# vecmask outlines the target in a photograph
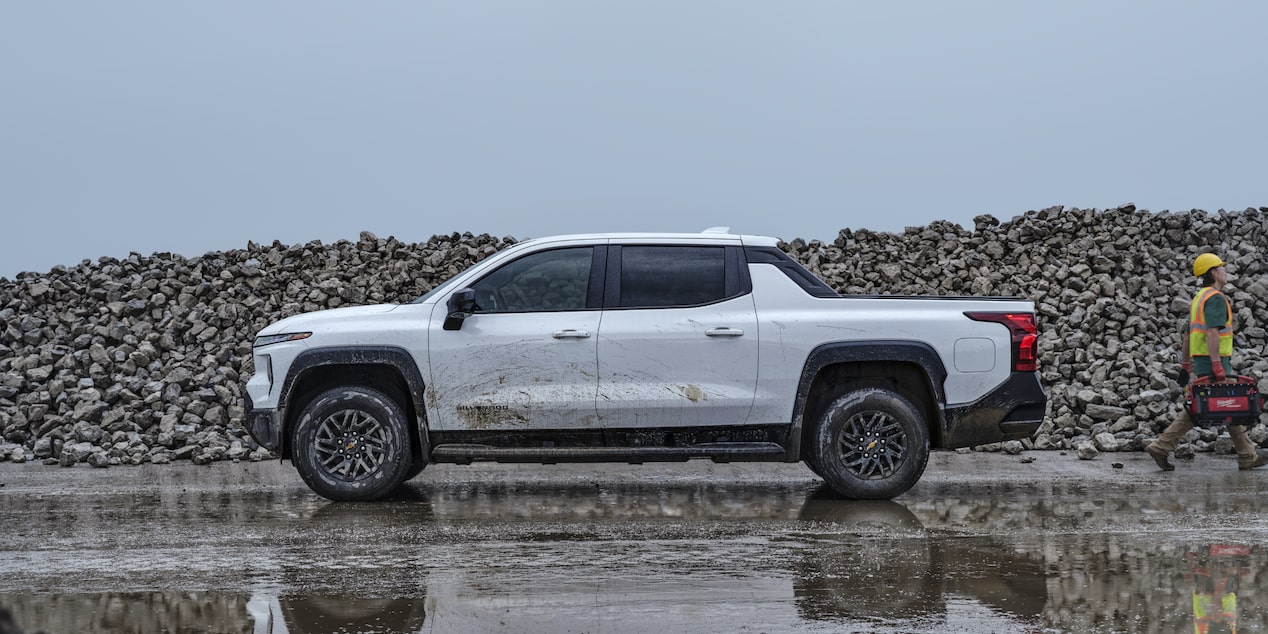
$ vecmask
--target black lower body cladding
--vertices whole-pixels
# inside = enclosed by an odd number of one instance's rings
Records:
[[[1010,378],[997,388],[971,404],[946,408],[942,448],[951,449],[1026,438],[1030,437],[1041,425],[1045,416],[1047,399],[1036,373],[1013,373]]]
[[[281,444],[282,415],[276,410],[270,409],[256,409],[250,396],[243,390],[245,397],[244,410],[247,414],[244,426],[249,435],[262,447],[271,451],[278,451]]]

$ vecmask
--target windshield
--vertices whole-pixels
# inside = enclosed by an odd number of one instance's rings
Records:
[[[482,265],[490,259],[486,258],[473,263],[469,266],[432,289],[420,297],[410,302],[412,304],[419,304],[424,303],[435,298],[436,295],[452,290],[455,280],[461,278],[474,267]],[[500,257],[504,254],[518,252],[532,242],[521,242],[510,247],[509,249],[502,251],[490,257]]]

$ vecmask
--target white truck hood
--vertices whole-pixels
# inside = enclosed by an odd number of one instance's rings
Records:
[[[399,304],[380,304],[376,305],[346,307],[310,312],[292,316],[273,323],[261,330],[258,334],[260,336],[285,333],[319,330],[322,324],[333,322],[347,323],[347,320],[389,313],[399,308]]]

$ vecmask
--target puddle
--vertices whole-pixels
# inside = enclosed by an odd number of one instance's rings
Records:
[[[167,632],[801,632],[1247,632],[1268,630],[1268,529],[1257,481],[1226,475],[1205,484],[1090,487],[1081,482],[983,486],[929,485],[893,502],[853,502],[837,499],[803,476],[731,483],[713,471],[709,478],[600,478],[564,469],[547,478],[495,478],[491,469],[468,480],[423,482],[380,504],[330,504],[293,485],[228,487],[185,480],[156,487],[45,488],[21,482],[0,494],[0,606],[12,621],[0,633]]]

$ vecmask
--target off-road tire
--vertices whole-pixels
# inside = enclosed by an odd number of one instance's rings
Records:
[[[907,491],[918,481],[929,461],[929,433],[916,407],[900,394],[884,388],[864,387],[844,393],[827,407],[816,423],[811,449],[815,469],[832,489],[844,497],[852,499],[890,499]]]
[[[415,459],[407,471],[403,481],[409,481],[420,475],[428,464],[427,460],[424,458]]]
[[[319,495],[335,501],[363,501],[383,498],[404,482],[412,466],[406,418],[399,404],[381,392],[367,387],[354,386],[333,388],[322,393],[308,403],[300,415],[293,434],[292,457],[300,476]]]
[[[803,462],[814,474],[822,479],[823,477],[821,470],[816,461],[816,457],[812,450],[803,451]]]

